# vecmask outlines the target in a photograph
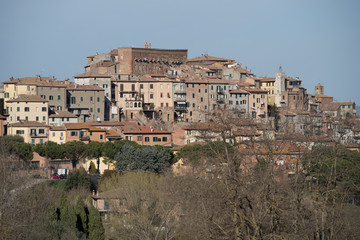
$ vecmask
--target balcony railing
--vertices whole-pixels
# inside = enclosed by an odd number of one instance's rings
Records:
[[[186,105],[182,106],[183,105],[175,105],[174,108],[176,111],[187,111],[187,109]]]
[[[186,100],[186,98],[184,97],[176,97],[178,98],[174,98],[174,102],[185,102]]]
[[[90,141],[90,136],[82,136],[81,138],[80,136],[80,141]]]
[[[225,102],[225,100],[221,98],[219,99],[217,99],[217,103],[222,104],[226,103]]]
[[[47,138],[48,136],[49,135],[45,133],[43,134],[31,133],[30,136],[32,138]]]
[[[186,94],[186,92],[183,88],[183,90],[175,90],[175,94]]]

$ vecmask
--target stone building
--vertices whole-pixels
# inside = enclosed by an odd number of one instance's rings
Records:
[[[66,110],[66,89],[69,84],[69,80],[61,81],[56,81],[55,79],[48,81],[40,81],[36,83],[37,88],[36,89],[36,95],[40,96],[45,99],[49,101],[49,108],[52,110]]]
[[[249,92],[249,116],[253,119],[260,119],[267,120],[267,118],[268,112],[267,114],[268,106],[268,92],[267,90],[257,89],[253,89],[245,88],[246,91]]]
[[[75,84],[80,85],[91,85],[98,86],[104,89],[105,101],[105,107],[104,112],[105,110],[104,118],[106,121],[110,119],[110,113],[112,105],[111,98],[111,76],[108,74],[99,73],[95,73],[89,72],[90,73],[85,73],[74,76],[74,80]]]
[[[79,117],[79,122],[85,122],[89,120],[98,121],[103,121],[105,112],[105,102],[104,89],[98,86],[88,85],[79,85],[75,84],[67,87],[67,105],[69,112],[73,113]]]
[[[249,92],[246,91],[241,89],[235,89],[229,91],[229,102],[228,109],[238,111],[244,114],[244,117],[248,117],[249,115]]]
[[[92,72],[115,75],[122,74],[136,75],[153,74],[166,74],[170,71],[172,67],[178,66],[185,63],[187,59],[187,49],[152,49],[150,43],[146,42],[144,48],[122,47],[113,50],[107,54],[94,55],[88,57],[88,64],[85,68],[87,72]]]

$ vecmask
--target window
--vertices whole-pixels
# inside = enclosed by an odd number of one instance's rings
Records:
[[[100,97],[97,97],[97,102],[100,102]]]
[[[100,134],[100,140],[104,139],[103,138],[103,134]]]
[[[153,94],[150,94],[150,99],[153,99]]]
[[[40,144],[44,143],[43,142],[43,139],[40,139]]]
[[[93,134],[93,132],[90,132],[90,136],[94,135]]]
[[[70,134],[70,136],[77,136],[77,132],[75,131],[71,131]]]
[[[71,97],[71,104],[76,104],[76,97]]]
[[[195,94],[193,92],[192,97],[195,98]]]
[[[158,138],[157,137],[153,137],[153,142],[157,142],[158,140]]]
[[[167,97],[170,98],[170,93],[167,93]]]
[[[97,108],[97,112],[100,113],[100,108]]]
[[[90,112],[93,112],[93,108],[90,108]]]
[[[44,115],[43,117],[43,121],[46,121],[46,117]]]
[[[24,130],[16,130],[16,134],[24,134]]]
[[[29,107],[25,107],[24,111],[25,109],[25,112],[29,112]]]
[[[205,110],[207,110],[207,106],[205,106]]]
[[[160,98],[164,97],[163,96],[163,93],[160,93]]]
[[[198,92],[201,93],[201,89],[198,89]]]
[[[20,110],[20,107],[17,107],[17,112],[21,111]],[[343,105],[343,107],[344,107],[344,106]]]
[[[140,89],[143,89],[143,84],[140,84]]]
[[[28,116],[27,117],[26,115],[25,120],[28,120]]]
[[[205,89],[205,93],[207,93],[207,89]]]
[[[42,107],[42,112],[46,112],[47,108],[46,110],[46,107]]]
[[[43,129],[39,129],[39,134],[44,134],[45,132],[45,130]]]
[[[195,103],[193,103],[193,107],[195,108]]]
[[[53,131],[52,136],[55,137],[55,132],[54,133]]]
[[[91,103],[93,101],[93,97],[91,95],[90,99]]]
[[[50,95],[49,98],[49,100],[54,100],[54,96]]]
[[[35,144],[35,139],[32,139],[32,144]]]
[[[80,101],[83,102],[83,97],[80,97]]]
[[[153,84],[150,84],[150,89],[153,89]]]
[[[39,117],[37,115],[36,117],[36,121],[39,121]]]
[[[107,84],[103,84],[103,88],[108,88],[108,85]]]
[[[192,88],[194,88],[194,84],[192,84]]]
[[[163,137],[162,140],[163,142],[167,142],[167,137]]]
[[[145,137],[145,142],[149,142],[149,137]]]
[[[142,141],[142,136],[138,136],[137,139],[137,141]]]
[[[58,100],[61,100],[61,95],[58,95]]]
[[[61,120],[64,121],[64,117],[63,116]]]

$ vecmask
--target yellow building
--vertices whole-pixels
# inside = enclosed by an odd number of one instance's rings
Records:
[[[275,103],[275,78],[259,78],[259,85],[260,89],[268,91],[268,104],[270,105],[274,105]]]
[[[7,109],[7,101],[18,96],[22,94],[29,95],[37,95],[37,85],[42,82],[46,82],[51,80],[52,79],[48,77],[44,77],[36,76],[37,77],[33,77],[17,78],[19,79],[12,78],[8,81],[3,82],[4,86],[4,108]]]
[[[66,130],[64,126],[60,126],[56,127],[52,127],[49,131],[49,141],[56,142],[58,144],[62,144],[66,143]]]
[[[48,101],[44,99],[39,96],[33,95],[19,95],[18,97],[11,99],[7,101],[7,112],[9,115],[7,119],[8,123],[13,123],[21,120],[41,122],[41,123],[48,124]]]
[[[24,142],[29,143],[35,144],[44,143],[48,141],[49,133],[49,126],[43,123],[36,122],[32,121],[20,121],[18,122],[9,124],[8,127],[8,135],[18,135],[23,137],[24,138]]]

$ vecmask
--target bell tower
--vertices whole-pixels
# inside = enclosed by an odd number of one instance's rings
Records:
[[[281,107],[280,101],[281,103],[282,92],[285,91],[285,74],[283,71],[281,65],[278,72],[276,72],[275,81],[275,103],[277,107]]]

